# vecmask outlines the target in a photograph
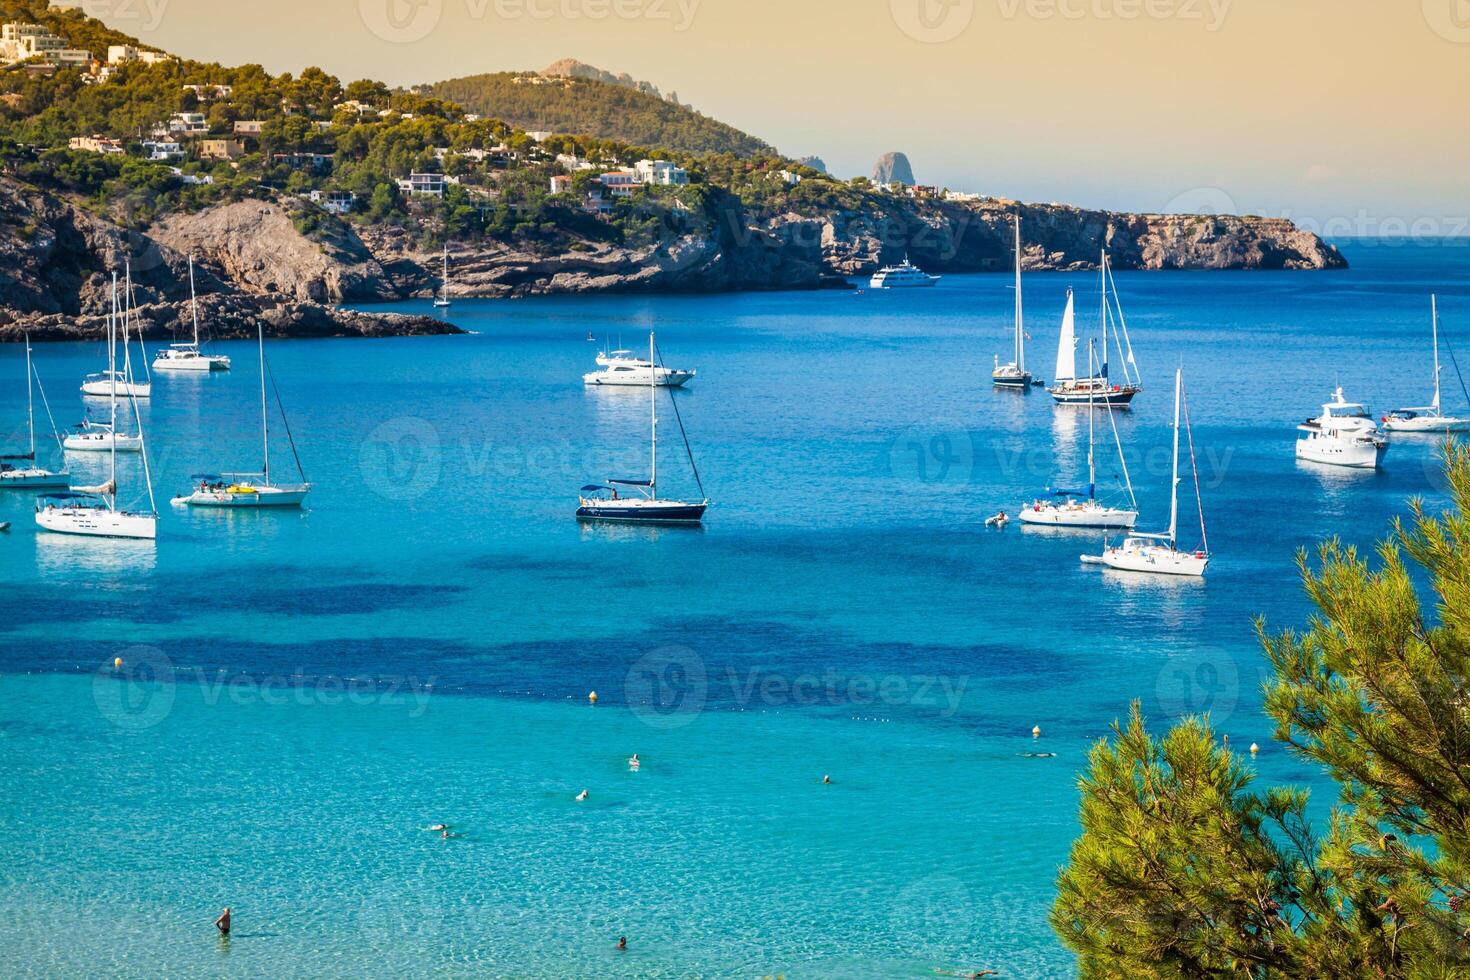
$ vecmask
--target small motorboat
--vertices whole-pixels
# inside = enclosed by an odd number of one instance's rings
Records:
[[[986,519],[985,526],[990,527],[1003,528],[1008,524],[1010,519],[1006,513],[1002,511]]]

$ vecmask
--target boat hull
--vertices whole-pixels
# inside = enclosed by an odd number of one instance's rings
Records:
[[[260,487],[251,492],[232,492],[228,490],[197,490],[188,495],[177,498],[174,502],[196,507],[217,508],[285,508],[302,506],[311,487],[284,488]]]
[[[1388,450],[1386,443],[1345,443],[1338,439],[1299,439],[1296,446],[1296,458],[1303,461],[1355,469],[1379,469]]]
[[[1038,526],[1108,529],[1130,529],[1137,523],[1137,512],[1128,510],[1098,506],[1057,506],[1043,502],[1034,502],[1023,507],[1017,516],[1022,523]]]
[[[1105,549],[1100,562],[1107,567],[1122,571],[1193,577],[1202,577],[1209,563],[1209,557],[1200,553],[1179,552],[1169,548],[1158,547],[1139,549],[1115,548]]]
[[[50,532],[84,536],[155,540],[157,519],[152,515],[115,511],[102,508],[45,507],[36,511],[36,522],[39,527]]]
[[[37,488],[66,488],[70,482],[70,474],[66,472],[53,472],[40,469],[19,469],[15,470],[0,471],[0,489]]]
[[[636,387],[643,388],[650,388],[651,381],[648,371],[620,371],[612,374],[600,372],[594,372],[584,375],[584,384],[588,386]],[[693,371],[664,370],[660,374],[656,383],[658,387],[681,387],[695,376]]]
[[[119,382],[116,386],[116,397],[151,398],[151,383]],[[112,396],[112,386],[105,380],[95,382],[84,382],[81,386],[81,391],[84,395],[107,398]]]
[[[997,372],[992,374],[992,382],[994,387],[1022,390],[1029,390],[1032,386],[1032,377],[1029,372],[1021,373],[1005,373]]]
[[[1126,408],[1142,389],[1136,386],[1115,386],[1094,388],[1065,386],[1057,386],[1047,389],[1057,404],[1085,406],[1089,405]]]
[[[1427,416],[1407,419],[1386,418],[1381,424],[1381,429],[1388,432],[1432,434],[1447,433],[1457,433],[1470,431],[1470,420],[1448,417],[1438,417]]]
[[[680,502],[648,501],[593,501],[584,499],[576,512],[576,516],[579,521],[655,524],[697,524],[701,522],[708,505],[704,503],[693,504]]]
[[[62,443],[66,451],[89,452],[108,452],[114,448],[114,440],[117,452],[137,452],[141,450],[141,438],[134,436],[120,436],[115,439],[105,436],[97,437],[77,436],[67,436]]]
[[[156,359],[151,368],[155,371],[190,373],[204,373],[229,370],[229,359],[222,357],[200,356],[196,357],[172,358],[163,357]]]

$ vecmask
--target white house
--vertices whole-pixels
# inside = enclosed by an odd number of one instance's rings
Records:
[[[634,172],[640,183],[651,185],[669,186],[688,185],[688,175],[686,170],[664,160],[641,160],[634,164]]]
[[[351,191],[334,190],[328,191],[312,190],[305,196],[311,201],[318,204],[326,211],[336,214],[345,214],[351,212],[356,200],[356,195]]]
[[[572,189],[572,177],[564,175],[555,175],[550,178],[550,192],[553,194],[570,192]]]
[[[152,65],[177,60],[174,56],[164,52],[143,50],[131,45],[109,45],[107,59],[108,65],[117,65],[134,62]]]
[[[637,174],[631,171],[622,170],[608,172],[599,176],[599,180],[608,194],[614,198],[624,198],[632,195],[642,184]]]
[[[803,180],[802,176],[793,172],[784,169],[777,172],[777,176],[789,186],[796,186]]]
[[[92,60],[88,50],[67,48],[65,39],[54,34],[47,28],[41,25],[12,22],[0,26],[0,62],[11,64],[37,57],[55,65],[84,65]]]
[[[397,179],[399,192],[411,196],[423,196],[444,197],[447,186],[459,184],[458,178],[440,173],[411,173],[407,179]]]
[[[164,161],[183,158],[185,153],[181,144],[175,141],[157,140],[144,140],[141,145],[150,161]]]
[[[168,121],[167,126],[168,132],[177,134],[190,135],[201,135],[209,133],[209,126],[206,118],[203,113],[187,112],[180,112],[173,115]]]

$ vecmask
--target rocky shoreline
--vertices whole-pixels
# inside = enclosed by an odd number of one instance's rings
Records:
[[[456,246],[451,256],[454,296],[504,298],[586,292],[712,293],[726,291],[846,287],[845,277],[860,276],[907,256],[932,273],[1002,271],[1010,267],[1013,216],[1022,215],[1024,268],[1031,271],[1094,269],[1104,247],[1116,269],[1333,269],[1347,266],[1337,250],[1285,220],[1248,217],[1126,214],[986,199],[970,202],[884,198],[868,210],[810,209],[810,213],[750,214],[729,194],[696,218],[650,200],[641,238],[616,245],[595,241],[563,241],[562,251],[539,251],[498,241]],[[97,337],[104,331],[112,271],[131,263],[138,320],[149,338],[188,334],[188,257],[193,254],[201,320],[209,337],[253,337],[259,320],[277,337],[374,337],[459,333],[457,326],[435,317],[341,309],[338,304],[388,302],[428,296],[438,287],[439,257],[404,227],[367,225],[315,214],[310,232],[301,230],[305,203],[290,197],[251,198],[164,217],[143,228],[127,228],[55,194],[0,175],[0,341],[17,340],[27,331],[37,340]]]

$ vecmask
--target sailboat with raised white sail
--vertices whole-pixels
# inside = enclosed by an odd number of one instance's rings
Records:
[[[193,339],[191,343],[175,343],[157,352],[153,364],[154,370],[173,371],[204,372],[230,370],[230,360],[228,356],[202,353],[200,343],[199,325],[193,257],[191,252],[188,262]]]
[[[651,444],[649,479],[609,479],[605,485],[586,485],[580,490],[577,520],[627,523],[699,525],[710,503],[704,492],[680,418],[679,424],[696,482],[699,486],[702,499],[696,503],[658,497],[658,428],[657,405],[659,386],[655,373],[649,372]],[[658,364],[654,333],[649,334],[649,364]],[[670,400],[677,418],[679,411],[670,391]],[[620,491],[633,491],[633,495],[620,495]]]
[[[58,451],[62,451],[62,444],[49,408],[45,393],[33,363],[31,345],[28,332],[24,337],[27,381],[27,415],[28,451],[23,454],[0,455],[0,488],[44,488],[67,487],[71,478],[66,470],[49,470],[37,464],[37,446],[34,413],[34,390],[40,388],[43,405],[51,422],[52,432]]]
[[[1085,488],[1063,488],[1050,490],[1047,496],[1022,505],[1018,517],[1024,524],[1057,527],[1122,529],[1131,528],[1137,520],[1137,506],[1112,411],[1107,412],[1119,454],[1119,460],[1130,507],[1111,506],[1098,500],[1096,492],[1095,437],[1095,420],[1099,406],[1088,406],[1088,482]],[[1094,363],[1095,348],[1089,343],[1089,368]],[[1071,314],[1071,297],[1069,292],[1068,305],[1068,320]]]
[[[1126,408],[1142,389],[1142,385],[1108,256],[1105,250],[1100,259],[1100,282],[1101,298],[1099,326],[1101,335],[1100,371],[1090,364],[1088,377],[1076,377],[1075,340],[1072,297],[1070,290],[1058,350],[1057,370],[1049,391],[1058,404],[1099,405],[1110,408]],[[1110,376],[1110,350],[1115,346],[1122,365],[1123,378],[1116,383]]]
[[[1013,358],[1007,365],[1001,365],[996,354],[992,380],[995,387],[1030,390],[1032,377],[1025,364],[1025,337],[1023,319],[1021,262],[1020,216],[1016,215],[1014,221],[1015,278]]]
[[[447,270],[447,260],[448,256],[447,242],[443,249],[441,279],[441,289],[439,295],[433,300],[433,306],[437,308],[448,308],[451,304],[448,293],[449,281]]]
[[[1381,427],[1384,431],[1402,433],[1445,433],[1470,431],[1470,420],[1451,416],[1445,416],[1442,411],[1441,394],[1441,369],[1439,353],[1439,337],[1437,307],[1437,297],[1431,294],[1431,306],[1433,357],[1433,396],[1430,406],[1395,409],[1383,418]]]
[[[157,515],[145,445],[140,448],[149,502],[149,511],[130,511],[119,508],[117,498],[117,448],[115,444],[110,453],[109,480],[100,486],[76,487],[67,492],[44,494],[37,497],[35,519],[41,529],[58,533],[86,536],[144,539],[156,539]],[[115,341],[120,317],[116,277],[114,273],[112,292],[112,308],[109,314],[109,375],[125,382],[131,381],[130,372],[117,370]],[[116,432],[117,404],[123,386],[116,385],[109,397],[111,418],[110,429]],[[132,406],[140,443],[144,437],[138,404],[133,399]]]
[[[1176,381],[1170,523],[1166,533],[1132,532],[1120,545],[1106,548],[1101,556],[1083,556],[1083,562],[1091,564],[1101,564],[1114,569],[1149,573],[1198,577],[1203,575],[1210,561],[1202,501],[1191,431],[1186,406],[1183,413],[1183,427],[1189,434],[1190,458],[1200,519],[1201,547],[1193,551],[1178,550],[1179,503],[1178,499],[1181,415],[1181,408],[1185,403],[1181,368],[1176,373]]]
[[[313,486],[307,481],[282,407],[282,419],[298,472],[300,482],[293,484],[277,484],[272,480],[270,454],[270,433],[267,390],[268,370],[264,352],[263,321],[257,321],[259,350],[261,429],[263,459],[261,472],[253,473],[195,474],[190,478],[199,482],[190,493],[174,498],[173,503],[192,506],[228,508],[300,507]],[[278,392],[277,405],[281,408]]]
[[[132,291],[129,265],[125,266],[124,291],[120,307],[115,303],[114,320],[120,322],[123,357],[123,364],[120,370],[116,361],[117,330],[110,328],[109,366],[108,370],[86,376],[81,386],[82,394],[98,397],[118,396],[132,398],[151,398],[151,380],[135,381],[132,375],[129,332],[132,309]],[[139,335],[139,345],[145,372],[147,363],[140,328]]]

